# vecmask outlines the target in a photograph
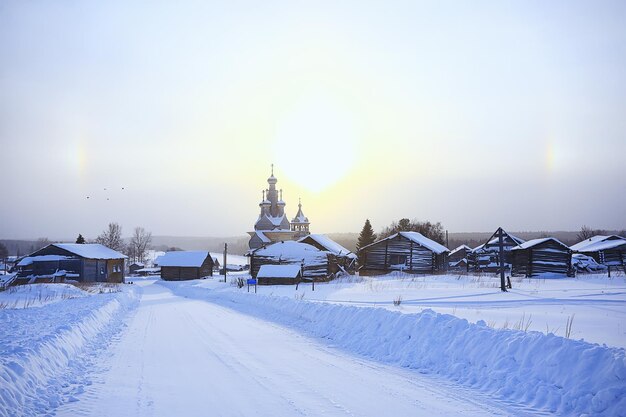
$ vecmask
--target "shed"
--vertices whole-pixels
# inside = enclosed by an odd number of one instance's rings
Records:
[[[121,253],[100,244],[54,243],[36,251],[26,257],[21,259],[17,265],[19,269],[17,283],[27,283],[34,277],[48,278],[55,281],[61,270],[67,272],[62,276],[70,276],[80,282],[122,282],[124,277],[124,262],[127,257]]]
[[[137,274],[137,271],[145,267],[145,266],[143,263],[139,262],[134,262],[130,264],[129,263],[128,269],[129,267],[129,273],[132,274]]]
[[[213,270],[213,259],[208,251],[170,251],[161,256],[155,261],[161,269],[161,278],[165,280],[186,280],[197,279],[205,277],[212,276]]]
[[[473,250],[468,246],[464,244],[459,246],[453,250],[448,254],[448,262],[450,268],[461,269],[466,269],[467,263],[467,255]]]
[[[302,280],[326,280],[332,277],[333,273],[333,255],[326,251],[323,251],[311,245],[294,241],[281,241],[259,248],[251,250],[247,254],[250,258],[250,272],[252,277],[256,278],[260,269],[264,265],[296,265],[299,267],[304,263]]]
[[[626,238],[621,236],[615,235],[604,236],[602,235],[597,235],[593,237],[582,241],[570,247],[573,252],[584,254],[591,257],[600,264],[608,266],[620,266],[626,268]]]
[[[360,274],[367,275],[383,274],[393,271],[402,271],[410,273],[418,273],[427,274],[447,270],[447,257],[449,250],[444,246],[428,238],[417,232],[400,232],[359,249],[359,254],[363,255],[364,262],[359,269]]]
[[[298,264],[275,265],[265,264],[260,267],[256,277],[259,285],[294,285],[300,282],[302,278],[301,268]]]
[[[534,239],[523,243],[511,249],[512,265],[512,275],[531,277],[572,276],[571,257],[571,251],[569,247],[555,238],[550,237],[546,238]]]
[[[333,254],[337,262],[338,267],[345,273],[352,274],[355,272],[356,268],[357,255],[331,239],[327,236],[322,234],[310,234],[298,240],[298,242],[309,244],[323,251],[329,252]]]
[[[500,268],[499,265],[499,238],[495,237],[501,229],[500,227],[486,243],[478,246],[467,253],[467,270],[475,272],[498,272]],[[512,248],[518,246],[526,241],[509,233],[502,229],[503,237],[503,260],[505,269],[510,269],[512,261],[510,252]]]

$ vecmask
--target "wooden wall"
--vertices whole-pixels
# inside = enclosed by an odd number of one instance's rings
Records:
[[[363,250],[365,260],[360,270],[363,275],[378,273],[384,273],[392,271],[403,271],[411,273],[421,273],[426,274],[435,272],[446,269],[447,257],[446,253],[439,255],[424,247],[400,235],[392,239],[384,240],[371,245]]]
[[[530,277],[534,277],[551,274],[567,276],[572,276],[571,259],[571,251],[567,248],[553,241],[547,241],[529,248],[511,251],[512,259],[512,275]]]
[[[203,278],[203,277],[212,276],[213,272],[213,260],[209,254],[200,267],[188,267],[166,266],[161,266],[161,278],[165,280],[189,280]]]

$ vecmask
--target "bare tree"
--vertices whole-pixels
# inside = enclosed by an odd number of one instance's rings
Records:
[[[95,242],[101,244],[110,248],[117,251],[122,251],[125,249],[124,244],[122,237],[122,229],[120,225],[116,223],[109,223],[107,230],[104,231],[96,238]]]
[[[144,262],[146,253],[150,246],[152,238],[152,233],[147,231],[142,227],[136,227],[129,243],[128,248],[127,255],[135,261]]]
[[[602,235],[606,234],[606,231],[599,229],[593,229],[589,226],[583,225],[580,231],[577,235],[579,242],[582,241],[586,240],[594,236],[598,235]]]
[[[38,238],[34,245],[33,246],[33,252],[47,246],[51,243],[49,239],[46,237],[41,237],[43,238]]]

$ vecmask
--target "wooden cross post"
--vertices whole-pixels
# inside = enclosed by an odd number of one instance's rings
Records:
[[[504,257],[504,252],[503,231],[500,227],[497,232],[498,236],[499,252],[499,265],[500,273],[501,287],[501,291],[505,292],[507,291],[506,286],[505,278]]]
[[[224,246],[223,260],[224,276],[224,283],[228,282],[227,281],[227,243],[225,243]]]

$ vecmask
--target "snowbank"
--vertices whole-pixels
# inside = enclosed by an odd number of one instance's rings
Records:
[[[0,310],[0,387],[0,416],[44,414],[65,401],[72,400],[72,393],[81,392],[81,376],[84,372],[85,362],[93,356],[94,351],[107,345],[111,336],[119,330],[123,316],[138,303],[134,290],[126,286],[122,292],[100,294],[80,298],[66,299],[62,302],[45,305],[40,308]]]
[[[259,317],[298,329],[317,337],[328,338],[336,346],[377,360],[444,376],[457,382],[497,396],[504,400],[563,414],[612,415],[623,415],[626,408],[626,357],[624,349],[611,348],[537,332],[492,329],[480,320],[476,325],[450,315],[439,314],[429,310],[415,314],[404,314],[379,308],[366,308],[236,292],[218,292],[195,286],[191,283],[162,282],[174,292],[192,298],[203,299]]]
[[[5,308],[21,308],[38,307],[63,300],[89,296],[89,293],[73,285],[61,283],[55,284],[39,284],[21,285],[8,288],[6,291],[0,292],[0,307]]]

